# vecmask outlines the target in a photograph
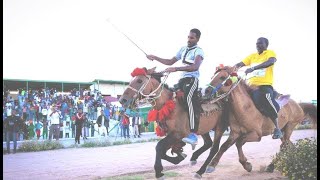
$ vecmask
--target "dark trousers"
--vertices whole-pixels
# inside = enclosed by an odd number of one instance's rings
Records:
[[[131,137],[129,135],[129,125],[124,125],[123,128],[123,136],[124,138],[129,137],[127,138]]]
[[[272,86],[268,85],[262,85],[257,89],[252,92],[252,97],[255,105],[260,112],[264,115],[274,120],[277,118],[278,118],[278,112],[280,109],[279,105],[275,100],[275,94]]]
[[[10,150],[10,139],[12,136],[12,138],[14,145],[14,152],[16,151],[17,143],[17,133],[14,131],[7,131],[6,134],[6,139],[7,151],[9,154]]]
[[[179,87],[183,90],[184,94],[184,102],[186,103],[189,121],[190,129],[190,131],[196,133],[198,129],[200,116],[200,108],[197,107],[201,105],[200,104],[195,96],[197,96],[198,83],[198,79],[193,77],[187,77],[185,78],[180,79],[179,83]]]
[[[75,142],[79,144],[80,144],[80,138],[82,127],[83,126],[77,125],[76,126],[76,133],[74,134],[76,134],[75,138]]]

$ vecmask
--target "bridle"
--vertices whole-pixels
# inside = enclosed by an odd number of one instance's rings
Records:
[[[228,75],[226,79],[225,79],[220,83],[216,86],[212,86],[210,83],[206,86],[208,86],[213,89],[211,93],[209,98],[212,99],[209,103],[212,104],[228,96],[235,87],[239,84],[241,80],[245,79],[245,76],[238,79],[236,83],[233,83],[231,79],[232,76],[230,72],[227,71]],[[231,81],[232,86],[231,87],[228,91],[222,94],[218,95],[218,90],[222,88],[224,86],[228,86],[227,83],[227,81]],[[215,73],[215,74],[211,79],[211,83],[213,79],[219,74],[221,70],[227,70],[225,69],[218,69]]]
[[[129,82],[129,85],[126,87],[129,89],[133,91],[134,91],[135,95],[134,95],[131,103],[129,104],[131,105],[135,104],[138,106],[147,105],[145,104],[150,104],[153,106],[157,105],[156,104],[156,99],[158,99],[161,95],[166,81],[170,73],[171,72],[158,72],[160,73],[156,73],[149,75],[143,75],[148,78],[147,79],[139,89],[137,89],[131,86]],[[160,83],[157,88],[154,89],[151,93],[147,94],[143,93],[144,90],[149,83],[153,75],[156,75],[162,75],[164,78]],[[157,91],[160,89],[161,89],[159,93],[157,95]],[[131,83],[133,80],[132,78]]]

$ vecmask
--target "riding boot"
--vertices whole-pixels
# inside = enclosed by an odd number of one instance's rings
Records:
[[[283,135],[280,129],[279,130],[278,119],[277,117],[274,121],[273,119],[273,121],[276,127],[274,130],[272,138],[275,139],[279,139],[283,137]]]

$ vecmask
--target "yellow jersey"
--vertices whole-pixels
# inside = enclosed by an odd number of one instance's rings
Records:
[[[258,86],[263,85],[271,85],[272,87],[273,81],[273,71],[274,65],[268,66],[270,67],[255,70],[247,75],[248,83],[250,85],[254,85]],[[262,54],[254,53],[245,58],[242,62],[247,66],[253,67],[258,65],[268,60],[273,57],[276,58],[276,54],[271,50],[266,50],[261,53]]]

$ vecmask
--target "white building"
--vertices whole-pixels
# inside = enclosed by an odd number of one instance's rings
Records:
[[[100,79],[96,79],[93,81],[93,85],[90,86],[91,91],[95,91],[93,90],[95,89],[99,91],[100,91],[103,96],[110,96],[118,98],[120,98],[120,97],[123,93],[129,83],[129,82],[122,81],[104,80]]]

